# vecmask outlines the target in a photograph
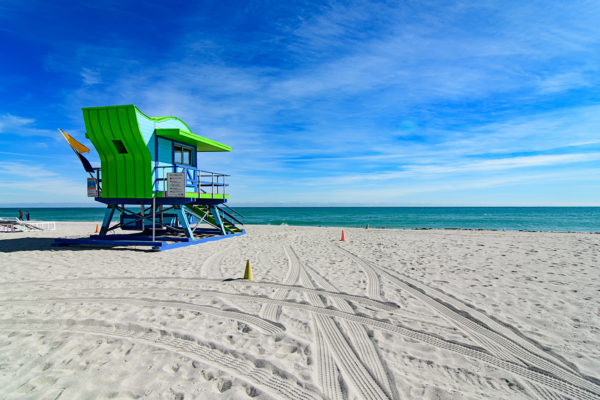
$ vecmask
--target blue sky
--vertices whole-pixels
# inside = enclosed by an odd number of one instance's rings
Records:
[[[232,174],[231,205],[600,205],[600,3],[596,1],[499,1],[287,2],[265,1],[235,2],[153,2],[97,1],[92,5],[63,1],[0,1],[0,204],[41,203],[94,203],[86,197],[85,172],[56,130],[61,127],[86,145],[81,107],[135,103],[148,116],[178,115],[198,134],[232,146],[233,152],[203,155],[200,168]],[[95,151],[91,162],[100,164]]]

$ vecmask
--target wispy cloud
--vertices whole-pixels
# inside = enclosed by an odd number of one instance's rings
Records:
[[[0,162],[0,194],[4,203],[18,200],[22,202],[37,202],[41,201],[48,202],[87,201],[84,191],[84,186],[75,180],[69,179],[62,174],[49,169],[49,167],[41,164],[12,162]]]
[[[98,84],[102,82],[100,75],[97,71],[93,71],[88,68],[84,67],[81,71],[81,76],[84,84],[87,85],[93,85]]]
[[[444,176],[453,179],[459,179],[473,174],[484,177],[489,176],[489,172],[501,172],[516,169],[532,169],[538,167],[551,167],[596,161],[600,160],[600,153],[588,153],[553,155],[542,155],[496,159],[490,159],[482,161],[470,160],[463,160],[459,162],[430,164],[404,164],[396,170],[379,170],[368,173],[350,173],[341,175],[316,178],[309,178],[303,181],[307,184],[320,185],[350,185],[370,183],[375,181],[394,182],[404,178],[417,179],[430,179],[437,176]]]
[[[600,16],[600,7],[578,0],[565,4],[536,1],[505,4],[496,1],[482,2],[341,2],[265,7],[255,4],[240,8],[198,7],[172,16],[173,28],[162,32],[160,52],[151,40],[131,30],[115,30],[120,40],[83,40],[71,34],[52,41],[53,51],[43,57],[46,70],[67,78],[62,103],[51,107],[79,135],[83,135],[80,107],[134,103],[148,115],[176,115],[188,123],[195,133],[232,145],[233,154],[202,155],[203,166],[237,175],[241,197],[253,197],[255,188],[275,181],[283,198],[301,196],[298,184],[318,195],[346,196],[348,188],[375,182],[389,192],[390,201],[412,189],[401,181],[408,180],[413,187],[421,187],[419,180],[447,179],[446,187],[484,188],[485,182],[523,182],[519,177],[557,173],[557,169],[576,170],[598,164],[600,111],[594,99],[600,83],[600,62],[590,55],[600,52],[600,37],[596,26]],[[26,118],[26,112],[12,112],[0,117],[0,133],[57,136],[40,117]],[[163,12],[160,5],[150,4],[150,13],[134,17],[130,8],[111,1],[95,10],[112,19],[126,18],[146,24],[150,14]]]
[[[415,182],[409,185],[392,185],[383,187],[372,186],[367,189],[363,188],[363,192],[371,200],[376,200],[377,203],[398,204],[409,199],[419,198],[418,195],[434,193],[439,195],[435,197],[429,197],[425,204],[449,204],[440,200],[439,194],[446,194],[447,199],[451,194],[453,198],[459,198],[459,205],[484,204],[503,204],[495,202],[493,198],[497,191],[487,195],[479,190],[495,189],[500,190],[512,187],[524,187],[532,188],[548,182],[555,184],[569,184],[578,183],[582,185],[599,184],[600,180],[595,173],[595,169],[583,169],[579,171],[558,171],[542,173],[530,173],[507,176],[479,178],[473,179],[469,178],[445,181]],[[516,191],[508,204],[529,205],[540,205],[561,204],[561,200],[568,197],[540,199],[536,197],[533,201],[529,198],[523,197],[523,191]],[[332,191],[331,196],[336,199],[357,199],[356,192],[345,188]],[[462,193],[481,193],[477,199],[470,199],[459,194]],[[585,203],[587,199],[579,199],[578,203]],[[588,200],[588,204],[597,204],[596,202]],[[505,192],[506,196],[510,198],[510,192]]]
[[[36,127],[36,123],[35,119],[17,116],[10,114],[0,115],[0,135],[31,136],[44,136],[56,139],[58,134],[53,132],[52,130],[40,128]]]
[[[29,118],[25,118],[9,114],[5,114],[0,116],[0,133],[13,133],[13,131],[20,128],[29,127],[35,122],[34,120]]]
[[[38,178],[42,179],[50,177],[57,177],[57,174],[40,165],[34,165],[16,162],[0,162],[0,173],[4,174],[7,180],[19,181],[25,178]]]

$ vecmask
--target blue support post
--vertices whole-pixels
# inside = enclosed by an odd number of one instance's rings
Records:
[[[157,197],[156,196],[156,194],[159,188],[158,183],[158,168],[159,164],[158,159],[158,137],[154,131],[154,140],[155,152],[155,156],[154,161],[155,159],[154,176],[154,180],[153,191],[154,189],[153,198]]]
[[[223,235],[227,235],[227,231],[225,229],[219,213],[218,210],[218,209],[214,204],[211,208],[211,211],[213,215],[213,217],[218,224],[218,227],[221,231]]]
[[[102,225],[102,227],[100,231],[100,235],[103,236],[107,234],[109,227],[111,221],[114,214],[115,209],[116,208],[112,206],[108,206],[107,210],[106,210]]]
[[[176,211],[176,212],[179,217],[180,223],[183,229],[184,229],[189,240],[193,240],[194,238],[190,225],[187,218],[185,214],[184,206],[180,206]]]

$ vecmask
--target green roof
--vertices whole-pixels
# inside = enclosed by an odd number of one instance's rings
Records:
[[[156,135],[164,137],[184,143],[195,146],[198,152],[208,152],[231,151],[231,147],[226,145],[180,129],[174,128],[155,128]]]

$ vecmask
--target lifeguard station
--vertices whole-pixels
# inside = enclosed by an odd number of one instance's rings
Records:
[[[245,234],[236,224],[244,225],[238,218],[239,214],[225,204],[229,197],[227,193],[227,175],[199,169],[202,152],[222,152],[231,151],[231,147],[194,134],[184,122],[175,117],[147,117],[134,105],[82,108],[87,136],[100,156],[101,168],[94,168],[82,154],[90,150],[61,130],[61,132],[89,174],[87,181],[88,196],[108,206],[99,234],[79,239],[56,239],[54,245],[143,246],[148,246],[155,250],[163,250]],[[115,232],[119,229],[125,231],[136,231],[130,234]]]

